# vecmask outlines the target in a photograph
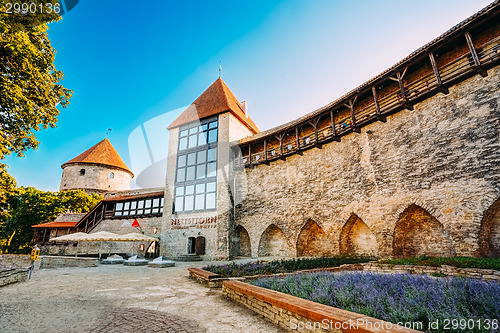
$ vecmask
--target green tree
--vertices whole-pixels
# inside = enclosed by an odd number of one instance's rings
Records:
[[[17,189],[7,197],[8,215],[0,225],[0,252],[9,253],[21,253],[29,251],[31,241],[33,237],[33,230],[32,225],[50,222],[54,220],[59,214],[69,211],[77,213],[85,213],[91,210],[103,197],[96,194],[89,195],[82,190],[54,192],[38,190],[32,187],[22,187]]]
[[[51,45],[48,35],[48,23],[57,21],[62,17],[52,9],[58,0],[32,0],[23,2],[35,5],[36,12],[20,12],[11,6],[15,2],[21,5],[22,1],[0,0],[0,161],[9,155],[23,156],[28,149],[36,149],[39,143],[34,133],[44,128],[55,127],[59,113],[58,106],[67,107],[73,92],[59,84],[63,77],[63,73],[55,69],[54,62],[56,51]],[[26,200],[34,197],[28,189],[15,189],[16,185],[15,181],[7,172],[6,165],[0,162],[0,246],[13,242],[19,247],[24,246],[32,230],[20,228],[23,224],[19,219],[23,214],[16,210],[12,211],[12,207],[24,207],[15,200],[29,196]],[[26,215],[26,225],[33,221],[44,220],[56,213],[56,208],[53,212],[47,215],[43,212],[33,212],[33,215]],[[9,233],[9,238],[1,238]],[[49,212],[51,207],[45,207]]]
[[[16,182],[14,178],[8,174],[7,169],[6,171],[7,166],[3,164],[0,164],[0,223],[5,220],[8,215],[8,212],[6,203],[8,196],[12,195],[15,191],[16,187]]]
[[[58,21],[61,17],[53,11],[47,13],[44,6],[49,2],[55,3],[58,1],[34,1],[34,3],[43,5],[44,12],[31,14],[8,13],[7,3],[12,3],[16,1],[0,0],[0,160],[11,154],[23,156],[28,149],[36,149],[39,143],[34,133],[42,128],[55,127],[59,113],[58,106],[64,107],[68,106],[72,91],[63,87],[59,82],[63,77],[63,73],[55,69],[54,62],[56,50],[52,47],[47,33],[48,23]]]

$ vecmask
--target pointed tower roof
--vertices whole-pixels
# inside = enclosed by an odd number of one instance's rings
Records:
[[[227,112],[231,112],[235,116],[255,134],[260,132],[255,124],[245,113],[241,105],[227,86],[220,76],[210,87],[206,90],[182,113],[168,126],[168,130],[190,122]]]
[[[134,176],[131,171],[123,161],[115,149],[107,138],[106,138],[76,157],[72,159],[61,165],[63,169],[67,166],[74,164],[96,164],[110,166],[118,168],[123,170],[129,173]]]

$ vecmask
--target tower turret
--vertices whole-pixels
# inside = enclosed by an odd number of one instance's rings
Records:
[[[60,185],[60,190],[71,190],[82,189],[89,193],[97,193],[101,194],[108,191],[128,190],[132,179],[134,175],[123,161],[107,138],[106,138],[76,157],[61,165],[63,172]]]

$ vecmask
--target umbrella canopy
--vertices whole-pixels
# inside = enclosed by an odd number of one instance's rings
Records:
[[[89,234],[87,234],[82,232],[78,232],[76,233],[70,234],[57,237],[49,239],[51,240],[49,241],[79,241],[83,238]]]
[[[99,232],[88,234],[84,237],[83,237],[79,240],[88,241],[122,241],[121,235],[105,231],[99,231]]]

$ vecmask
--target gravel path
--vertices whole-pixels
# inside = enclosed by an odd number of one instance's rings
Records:
[[[207,262],[201,263],[176,263],[176,267],[160,269],[141,266],[104,265],[94,268],[76,268],[36,270],[30,282],[18,283],[0,288],[0,329],[1,333],[34,332],[215,332],[256,332],[268,333],[285,331],[270,323],[255,313],[224,298],[220,289],[208,289],[188,278],[187,267],[203,267]]]

